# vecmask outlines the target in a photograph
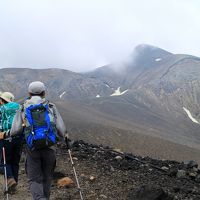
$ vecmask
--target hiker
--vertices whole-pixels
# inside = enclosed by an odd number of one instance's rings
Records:
[[[66,133],[66,128],[62,119],[55,105],[51,103],[45,99],[45,85],[39,81],[31,82],[28,88],[29,97],[23,104],[21,109],[17,113],[14,119],[13,125],[10,133],[11,136],[18,135],[24,128],[24,132],[26,141],[26,163],[25,165],[30,191],[34,200],[48,200],[50,197],[50,189],[56,162],[55,152],[51,146],[56,143],[57,137],[58,135],[61,139],[65,139]]]
[[[19,103],[14,102],[14,96],[12,93],[8,92],[3,92],[0,97],[0,107],[1,119],[0,146],[1,154],[2,156],[2,150],[3,146],[5,148],[6,162],[6,167],[7,175],[8,181],[7,179],[8,187],[8,191],[3,190],[5,191],[3,192],[13,193],[16,189],[16,188],[18,181],[19,164],[21,155],[22,143],[20,136],[16,136],[11,139],[10,138],[6,139],[6,134],[8,134],[11,128],[14,117],[17,111],[20,107]],[[1,165],[3,164],[3,160],[1,156]]]
[[[2,120],[1,114],[1,110],[0,112],[0,133],[2,130],[2,125],[1,118]],[[2,156],[3,156],[0,148],[0,166],[1,164]],[[0,168],[0,174],[4,174],[2,165]],[[2,93],[0,90],[0,97]],[[1,100],[0,102],[0,107],[1,105]],[[1,143],[1,140],[0,142]],[[1,147],[1,144],[0,145]]]
[[[1,116],[1,111],[0,114],[0,132],[2,129]],[[0,90],[0,97],[2,93]],[[1,107],[1,103],[0,101],[0,105]],[[0,157],[1,158],[1,154]],[[1,160],[2,159],[0,159],[0,160]]]

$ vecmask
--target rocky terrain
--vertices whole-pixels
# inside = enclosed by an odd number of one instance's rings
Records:
[[[118,149],[113,150],[108,147],[99,146],[85,143],[82,141],[75,141],[72,147],[72,154],[82,191],[85,200],[96,200],[100,199],[119,200],[196,200],[200,199],[200,171],[198,168],[198,164],[194,161],[182,163],[168,160],[158,160],[147,157],[133,156],[135,155],[122,153]],[[61,144],[61,148],[57,149],[57,165],[53,180],[51,200],[73,200],[80,199],[79,193],[76,186],[74,176],[67,151]],[[22,159],[20,171],[20,178],[17,192],[10,197],[10,199],[17,200],[31,200],[28,190],[25,173],[23,159]],[[70,177],[74,182],[72,185],[63,187],[58,187],[57,180],[64,177]],[[0,198],[3,199],[1,194]]]

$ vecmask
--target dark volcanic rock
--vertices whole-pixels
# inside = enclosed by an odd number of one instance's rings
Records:
[[[164,160],[164,161],[152,159],[148,157],[144,158],[139,157],[128,154],[128,157],[104,147],[85,143],[82,141],[74,143],[73,150],[74,156],[78,158],[76,167],[79,167],[80,172],[82,175],[81,183],[85,198],[90,200],[101,199],[103,193],[108,199],[119,200],[171,200],[175,199],[182,200],[187,200],[189,199],[194,200],[200,199],[200,190],[199,188],[200,184],[189,176],[191,169],[187,169],[184,164],[173,161]],[[182,179],[176,177],[177,170],[185,170],[186,175]],[[91,174],[95,176],[95,182],[89,181],[87,184],[87,179],[82,177],[89,177]],[[160,170],[163,166],[167,166],[170,169],[167,172]],[[122,156],[120,160],[116,159],[116,156]],[[174,169],[174,177],[170,174]],[[135,159],[131,159],[132,156]]]
[[[195,168],[193,167],[198,168],[198,163],[196,161],[192,160],[191,161],[185,162],[186,167],[189,168]]]
[[[136,195],[136,199],[134,200],[173,200],[173,197],[170,197],[167,192],[164,191],[163,188],[152,186],[147,185],[145,186],[141,186],[137,192]]]

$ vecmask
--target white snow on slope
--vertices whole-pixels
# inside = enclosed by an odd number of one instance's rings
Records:
[[[190,111],[184,107],[183,108],[184,110],[187,114],[190,119],[195,123],[200,124],[192,115]]]
[[[65,90],[59,97],[60,97],[60,100],[66,92]]]
[[[116,89],[114,93],[109,96],[119,96],[124,94],[129,90],[126,90],[122,92],[120,91],[120,87],[118,87],[117,91]]]
[[[159,58],[155,59],[156,62],[158,62],[162,60],[162,58]]]
[[[96,94],[96,98],[100,98],[100,97],[99,93],[97,96]]]

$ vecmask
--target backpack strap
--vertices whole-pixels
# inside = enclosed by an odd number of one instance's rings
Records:
[[[25,101],[21,106],[22,120],[22,127],[27,127],[28,125],[26,120],[25,111],[25,104],[24,106]]]
[[[52,114],[55,125],[56,123],[56,117],[57,119],[56,115],[55,108],[53,103],[49,103],[49,112]]]
[[[49,104],[45,104],[47,105],[42,105],[46,108],[45,115],[45,121],[47,122],[48,132],[50,128],[50,118],[48,113],[49,111]]]

